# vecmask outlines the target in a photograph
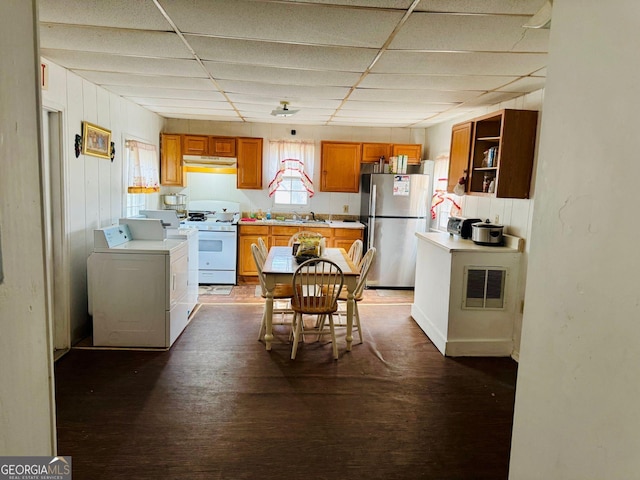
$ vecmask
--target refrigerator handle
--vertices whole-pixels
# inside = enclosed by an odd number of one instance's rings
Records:
[[[370,217],[369,221],[368,244],[368,248],[374,247],[373,242],[375,237],[374,236],[375,225],[376,207],[377,185],[373,184],[371,193],[370,202]]]

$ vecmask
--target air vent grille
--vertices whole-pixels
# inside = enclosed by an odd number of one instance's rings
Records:
[[[505,305],[504,293],[507,270],[503,268],[487,267],[466,267],[465,272],[463,304],[463,308],[470,309],[503,309]]]

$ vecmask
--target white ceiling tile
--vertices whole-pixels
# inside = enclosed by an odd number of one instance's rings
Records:
[[[293,85],[277,85],[254,82],[249,82],[225,80],[219,80],[219,84],[225,92],[232,93],[239,93],[253,95],[262,95],[273,96],[284,99],[290,98],[341,99],[345,97],[349,89],[346,87],[336,87],[322,86],[316,87]]]
[[[316,70],[329,70],[351,72],[363,72],[370,64],[377,54],[377,50],[373,49],[338,47],[320,47],[316,46],[283,44],[243,40],[222,39],[208,37],[188,36],[187,40],[201,59],[220,62]]]
[[[484,13],[532,15],[537,12],[546,0],[484,0],[480,1],[476,0],[422,0],[417,6],[416,11],[448,12],[453,13],[473,13],[480,14]]]
[[[41,51],[42,56],[70,70],[89,70],[154,75],[208,78],[207,74],[195,60],[181,59],[162,59],[116,55],[92,52],[74,52],[67,50],[59,50],[44,48]]]
[[[342,100],[336,99],[295,98],[288,95],[275,100],[273,96],[269,97],[258,95],[252,95],[237,93],[227,93],[227,95],[232,102],[237,105],[254,105],[258,112],[267,107],[269,112],[278,107],[280,101],[290,101],[288,108],[293,110],[301,108],[325,108],[334,110],[340,106]]]
[[[150,97],[133,97],[127,97],[132,101],[140,105],[147,107],[167,107],[182,108],[180,107],[191,108],[206,109],[212,111],[221,111],[232,112],[234,111],[232,107],[228,102],[222,101],[215,101],[199,99],[152,98]]]
[[[522,28],[523,20],[521,16],[493,15],[454,15],[419,13],[414,13],[409,18],[402,29],[388,47],[392,50],[474,51],[533,52],[546,52],[548,47],[549,29],[530,29]],[[492,32],[491,36],[485,33]]]
[[[354,100],[361,100],[370,101],[382,98],[386,101],[403,102],[442,103],[460,103],[477,97],[483,92],[473,91],[455,91],[419,90],[410,90],[366,89],[358,88],[352,94],[350,98]]]
[[[410,113],[439,112],[455,107],[457,104],[447,104],[443,103],[439,104],[421,103],[411,102],[385,101],[386,99],[382,98],[377,101],[354,101],[350,98],[344,105],[341,110],[369,111],[374,112],[387,112],[402,111]]]
[[[161,3],[170,17],[182,32],[212,35],[218,37],[261,40],[319,45],[336,45],[381,48],[403,15],[402,11],[371,9],[357,9],[316,4],[286,4],[278,2],[259,2],[247,0],[191,0],[187,1],[162,1]]]
[[[413,0],[153,0],[132,2],[123,0],[40,0],[40,42],[43,56],[83,77],[166,118],[270,123],[280,125],[318,125],[419,128],[502,103],[545,85],[548,31],[525,31],[520,27],[545,0],[422,0],[371,70],[367,70]],[[280,118],[269,115],[284,100],[290,101],[289,109],[300,111],[292,117]],[[183,32],[186,45],[155,6],[159,2]],[[210,80],[197,60],[202,60],[215,81]]]
[[[464,107],[484,106],[493,105],[501,102],[509,100],[522,95],[521,93],[517,92],[490,92],[483,95],[472,101],[465,102]]]
[[[210,62],[204,62],[205,66],[209,72],[214,78],[222,80],[241,80],[252,81],[259,80],[260,82],[285,85],[291,84],[295,85],[318,86],[348,86],[352,85],[360,78],[360,74],[351,72],[335,72],[331,71],[325,72],[287,68],[283,68]]]
[[[147,98],[170,99],[200,100],[211,101],[225,101],[224,96],[220,92],[213,90],[193,90],[177,89],[157,87],[134,86],[126,85],[109,85],[108,89],[114,93],[129,98]]]
[[[541,53],[459,53],[445,53],[441,52],[430,53],[387,51],[373,67],[372,72],[377,73],[437,74],[442,75],[495,75],[518,76],[526,75],[544,66],[548,55]]]
[[[109,0],[38,0],[39,22],[63,23],[135,29],[154,30],[170,30],[170,25],[151,1]]]
[[[77,74],[98,85],[106,86],[111,85],[118,85],[141,86],[170,88],[183,89],[204,90],[214,87],[210,80],[199,78],[177,77],[149,75],[136,75],[121,73],[102,72],[90,71],[76,71]]]
[[[412,90],[477,90],[481,91],[492,90],[515,80],[519,77],[513,76],[497,76],[461,75],[457,76],[449,75],[415,75],[398,73],[396,74],[372,74],[366,76],[359,86],[363,88],[411,89]]]
[[[227,115],[217,115],[214,113],[209,113],[206,111],[188,111],[184,109],[180,109],[176,110],[170,109],[156,108],[158,109],[151,110],[166,118],[191,119],[230,122],[243,122],[242,118],[236,115],[235,116]]]
[[[169,58],[193,58],[193,56],[175,33],[163,32],[146,32],[130,30],[119,30],[81,26],[53,25],[45,25],[40,28],[40,42],[41,48],[58,49],[64,49],[72,51],[100,52],[127,55]]]
[[[511,92],[528,93],[534,91],[539,90],[543,88],[545,83],[545,78],[541,77],[524,77],[522,78],[502,87],[496,90],[503,92]]]

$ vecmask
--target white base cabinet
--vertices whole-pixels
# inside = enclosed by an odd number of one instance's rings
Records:
[[[453,237],[446,233],[416,233],[418,240],[414,301],[411,310],[412,317],[443,355],[452,356],[510,356],[513,348],[513,328],[516,312],[520,260],[519,239],[508,241],[511,246],[498,247],[476,245],[471,241]]]

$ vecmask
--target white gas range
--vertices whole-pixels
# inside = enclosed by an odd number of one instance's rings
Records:
[[[199,229],[199,262],[198,283],[203,284],[236,284],[237,246],[237,224],[239,219],[240,204],[235,202],[206,200],[189,201],[188,208],[189,216],[181,222],[181,226]],[[233,214],[233,220],[223,221],[215,217],[218,212],[228,212]]]

